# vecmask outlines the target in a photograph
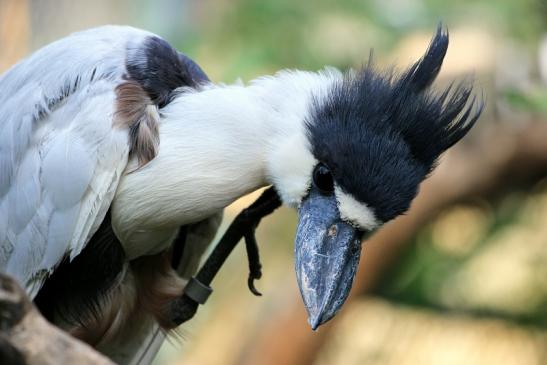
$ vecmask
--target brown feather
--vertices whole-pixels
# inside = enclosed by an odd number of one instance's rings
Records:
[[[116,87],[116,112],[114,120],[114,126],[121,128],[129,128],[130,140],[130,154],[138,159],[138,168],[143,166],[154,158],[157,154],[159,146],[159,116],[158,109],[153,103],[144,89],[136,82],[131,80],[127,80]]]
[[[142,257],[130,262],[128,270],[124,272],[122,281],[113,287],[107,295],[101,301],[100,317],[92,316],[82,319],[81,325],[72,326],[67,329],[72,335],[94,346],[106,343],[116,337],[123,336],[128,328],[135,328],[134,324],[144,322],[153,317],[163,330],[172,330],[175,326],[169,317],[169,309],[171,302],[179,297],[182,293],[185,283],[171,267],[169,253],[165,252],[155,255]]]
[[[169,316],[169,309],[172,302],[181,296],[186,282],[181,278],[177,274],[172,268],[170,262],[170,255],[166,252],[161,254],[141,257],[131,262],[131,267],[136,280],[138,306],[148,313],[154,316],[160,326],[164,329],[173,329],[174,325]]]

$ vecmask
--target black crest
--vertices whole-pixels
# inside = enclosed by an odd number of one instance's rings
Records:
[[[472,93],[472,86],[469,82],[452,83],[446,90],[434,91],[430,87],[440,70],[448,45],[448,34],[440,25],[425,55],[407,70],[399,74],[392,70],[388,72],[379,72],[370,61],[360,72],[349,74],[334,86],[327,97],[315,101],[311,118],[308,122],[309,136],[315,157],[330,168],[337,183],[341,188],[372,208],[378,218],[385,222],[406,211],[417,192],[420,183],[434,167],[438,156],[465,136],[477,120],[484,106],[483,102],[477,102]]]

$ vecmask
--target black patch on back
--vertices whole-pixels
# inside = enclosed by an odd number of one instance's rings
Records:
[[[121,244],[114,234],[111,224],[109,211],[100,227],[86,246],[71,262],[67,257],[62,262],[47,280],[39,292],[34,301],[41,313],[51,322],[57,315],[69,323],[81,324],[82,320],[89,319],[89,315],[99,317],[99,301],[112,288],[123,269],[125,259],[125,255]]]
[[[210,80],[203,71],[196,63],[186,56],[178,52],[164,40],[157,37],[152,36],[145,39],[144,43],[137,48],[129,49],[126,65],[127,71],[130,78],[138,82],[148,94],[153,102],[161,108],[169,102],[171,93],[177,88],[186,86],[191,87],[195,87]]]
[[[434,167],[439,155],[458,141],[472,128],[483,108],[483,103],[475,103],[475,97],[471,98],[472,85],[465,83],[450,87],[438,94],[429,89],[439,71],[448,46],[448,35],[440,26],[425,55],[416,63],[399,76],[393,72],[379,73],[370,63],[355,75],[347,75],[344,80],[335,85],[325,100],[317,100],[314,104],[311,118],[308,122],[309,136],[315,157],[330,168],[336,182],[345,191],[372,208],[379,219],[385,222],[406,211],[417,192],[420,183]]]

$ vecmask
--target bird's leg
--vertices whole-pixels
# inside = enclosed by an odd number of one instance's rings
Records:
[[[250,290],[254,293],[260,295],[254,287],[253,280],[261,277],[261,267],[258,254],[258,247],[253,233],[262,218],[270,214],[281,205],[281,201],[274,188],[270,187],[250,206],[238,214],[225,233],[196,276],[192,277],[185,288],[182,296],[171,304],[171,317],[174,324],[178,325],[192,318],[197,310],[198,304],[204,304],[212,290],[209,285],[235,246],[241,239],[245,238],[249,262],[250,273],[248,283]]]
[[[270,213],[281,204],[276,192],[275,195],[267,193],[264,200],[260,199],[244,211],[245,217],[241,218],[248,221],[246,232],[244,233],[244,237],[249,266],[248,288],[254,295],[259,296],[263,295],[254,287],[254,280],[260,279],[262,275],[261,269],[262,267],[259,255],[259,250],[255,235],[255,231],[262,218]]]

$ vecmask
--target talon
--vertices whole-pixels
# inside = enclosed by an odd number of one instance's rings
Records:
[[[256,277],[256,278],[250,275],[249,274],[248,283],[248,287],[252,294],[256,296],[262,296],[262,293],[258,291],[254,285],[254,281],[255,279],[259,279],[261,277]]]
[[[262,266],[260,262],[258,245],[254,233],[254,227],[251,227],[248,231],[244,236],[248,259],[249,261],[249,269],[248,286],[250,291],[256,296],[261,296],[262,294],[255,288],[254,283],[254,279],[260,279],[262,275],[261,268]]]

